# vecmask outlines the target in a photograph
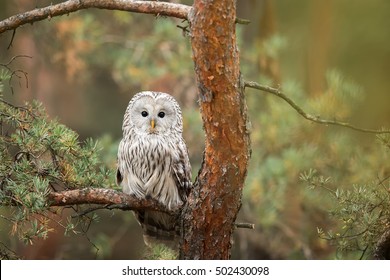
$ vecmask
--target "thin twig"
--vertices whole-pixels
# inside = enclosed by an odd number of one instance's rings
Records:
[[[107,205],[92,207],[80,212],[76,212],[78,213],[74,215],[72,215],[72,219],[73,218],[84,216],[90,213],[95,211],[104,209],[111,210],[117,209],[121,210],[126,211],[132,208],[130,204],[130,206],[127,204],[110,204],[112,205],[107,204]]]
[[[30,58],[31,60],[32,56],[26,55],[17,55],[15,56],[14,56],[10,59],[8,63],[2,64],[4,63],[0,63],[0,66],[6,67],[7,69],[11,71],[11,69],[9,67],[10,64],[15,60],[19,58]]]
[[[7,251],[12,253],[13,254],[12,258],[14,259],[18,259],[19,258],[16,252],[9,248],[5,243],[1,242],[0,241],[0,245],[6,249]],[[3,258],[5,257],[9,259],[11,259],[9,254],[6,252],[1,252],[4,250],[0,250],[1,258],[1,259],[5,259]]]
[[[16,70],[11,73],[11,78],[9,79],[9,83],[13,94],[13,89],[11,85],[11,82],[14,76],[17,76],[15,77],[19,78],[19,86],[21,87],[21,83],[20,80],[23,78],[17,73],[19,73],[23,74],[26,82],[26,88],[30,87],[29,86],[28,79],[28,73],[22,70]]]
[[[251,21],[246,19],[240,18],[237,17],[235,21],[235,23],[240,24],[247,25],[251,23]]]
[[[12,35],[10,42],[7,48],[8,51],[11,47],[16,33],[16,29],[14,29]]]
[[[79,217],[84,216],[94,211],[102,209],[107,209],[107,205],[103,206],[100,206],[92,207],[80,212],[76,212],[76,214],[71,216],[71,218],[75,218]]]
[[[359,259],[359,260],[363,260],[363,258],[369,247],[368,244],[362,251],[362,253]]]
[[[255,224],[251,223],[244,223],[240,222],[242,223],[236,223],[233,225],[237,228],[255,229],[253,228],[255,228]]]
[[[244,87],[254,88],[265,92],[270,93],[284,100],[294,109],[302,116],[306,119],[318,123],[328,125],[332,125],[345,127],[357,131],[366,133],[383,134],[389,134],[390,130],[386,130],[384,129],[380,130],[366,129],[357,127],[345,122],[342,122],[333,120],[329,120],[323,119],[318,116],[315,116],[307,113],[292,100],[288,97],[279,89],[274,88],[267,86],[262,85],[252,81],[244,81]]]
[[[387,188],[383,183],[390,178],[390,175],[382,179],[378,178],[380,177],[378,176],[377,175],[378,183],[377,185],[381,186],[385,192],[388,192]]]
[[[11,74],[10,73],[10,78],[8,79],[8,83],[10,87],[12,94],[14,93],[12,83],[12,81],[15,75],[18,79],[19,77],[19,84],[21,87],[20,79],[21,81],[22,77],[19,73],[23,74],[24,77],[26,82],[26,87],[29,88],[28,73],[22,70],[12,70],[10,66],[14,61],[15,60],[19,58],[29,58],[31,59],[33,57],[26,55],[15,55],[17,56],[13,56],[8,63],[2,64],[4,63],[0,63],[0,66],[6,68]]]

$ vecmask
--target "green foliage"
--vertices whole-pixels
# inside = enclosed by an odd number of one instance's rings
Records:
[[[101,161],[99,154],[100,148],[97,142],[89,139],[80,144],[78,136],[75,132],[55,120],[49,120],[41,104],[34,102],[20,107],[12,105],[1,96],[0,103],[0,203],[2,207],[13,206],[10,211],[0,217],[12,223],[12,234],[18,234],[19,238],[27,244],[32,244],[35,238],[47,238],[48,232],[53,230],[49,223],[51,215],[50,203],[47,199],[49,192],[88,187],[113,187],[113,174]],[[65,227],[66,233],[75,232],[75,225],[69,221]],[[4,80],[0,80],[1,85]]]
[[[359,134],[341,128],[325,126],[309,122],[301,118],[289,105],[272,95],[247,88],[246,93],[252,127],[252,156],[244,193],[243,211],[262,231],[262,236],[269,250],[282,255],[287,258],[310,258],[313,253],[318,258],[335,258],[331,245],[337,245],[338,252],[354,252],[358,255],[343,255],[350,258],[360,257],[361,250],[365,250],[365,257],[369,257],[376,239],[386,230],[384,215],[379,218],[380,209],[390,208],[383,203],[368,214],[367,205],[379,204],[380,200],[372,201],[381,196],[388,197],[383,187],[371,183],[376,177],[385,178],[389,171],[389,155],[373,140],[374,136],[364,138]],[[353,117],[364,96],[362,88],[336,70],[331,70],[326,75],[327,89],[319,95],[311,95],[304,92],[301,85],[294,81],[285,80],[279,87],[306,112],[332,120],[349,120]],[[318,170],[318,174],[327,174],[340,186],[339,191],[340,197],[326,196],[322,193],[303,188],[299,182],[300,174],[309,169]],[[262,57],[271,55],[265,52],[265,46],[253,50],[246,48],[242,60],[244,78],[256,72],[254,63]],[[306,182],[313,187],[322,186],[324,190],[330,182],[329,178],[307,173]],[[325,228],[341,235],[339,239],[333,239],[327,245],[323,239],[319,239],[315,228]],[[351,218],[354,207],[358,207],[353,215],[363,218],[347,226],[343,222]],[[251,78],[266,84],[272,84],[272,79],[264,76]],[[277,51],[283,52],[282,44],[276,45],[271,57],[277,57]],[[386,146],[390,143],[388,136],[380,136],[379,140]],[[304,255],[306,248],[312,248],[309,255]],[[351,235],[357,235],[357,238],[343,238]],[[271,43],[262,43],[269,46],[274,39],[270,38]],[[372,227],[360,235],[367,227]],[[356,199],[350,200],[353,195]]]
[[[342,120],[346,120],[351,117],[352,111],[355,105],[362,101],[364,96],[362,88],[354,82],[347,79],[337,70],[333,69],[326,72],[326,78],[328,89],[321,95],[309,100],[308,104],[311,111],[318,115],[333,119]]]
[[[191,57],[191,48],[188,40],[183,39],[183,31],[176,27],[175,22],[182,26],[187,25],[177,20],[149,15],[142,15],[118,11],[107,13],[100,11],[94,11],[84,15],[73,14],[66,18],[61,18],[55,24],[46,26],[47,30],[36,32],[50,34],[57,33],[58,44],[42,44],[43,49],[48,47],[48,51],[56,53],[58,58],[67,69],[68,78],[77,79],[87,78],[91,70],[109,68],[112,77],[118,85],[127,89],[130,81],[133,87],[148,87],[147,83],[161,77],[175,75],[175,79],[191,76],[193,69]],[[86,75],[75,75],[81,71]],[[141,25],[143,28],[133,28]],[[104,22],[100,19],[104,17]]]
[[[300,179],[308,184],[309,188],[320,188],[324,190],[332,196],[336,203],[334,207],[329,212],[332,217],[340,222],[340,226],[335,231],[331,230],[324,232],[323,228],[318,228],[318,233],[320,237],[328,240],[338,248],[338,252],[342,253],[339,257],[354,253],[361,252],[360,258],[368,258],[372,257],[376,244],[380,238],[390,227],[390,177],[364,185],[360,185],[356,184],[351,187],[344,187],[333,189],[329,186],[330,179],[317,174],[316,170],[311,170],[301,174]]]
[[[152,247],[147,247],[145,252],[144,254],[144,258],[148,260],[174,260],[178,258],[178,252],[171,249],[163,244],[157,244]]]
[[[94,246],[92,247],[91,248],[92,253],[98,253],[97,256],[99,259],[103,259],[109,257],[112,253],[112,244],[111,244],[109,236],[102,232],[100,233],[98,233],[93,242]]]
[[[390,150],[390,135],[388,134],[380,134],[382,135],[378,135],[377,137],[379,141],[385,148]]]
[[[9,81],[10,80],[12,75],[11,74],[9,70],[7,69],[0,69],[0,93],[1,95],[4,90],[4,83],[5,81]]]

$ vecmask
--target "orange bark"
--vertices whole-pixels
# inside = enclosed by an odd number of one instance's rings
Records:
[[[206,136],[204,159],[195,187],[189,198],[189,203],[183,214],[184,239],[182,244],[181,259],[228,259],[230,254],[233,225],[241,204],[242,189],[246,175],[249,156],[250,143],[247,127],[247,118],[246,105],[240,80],[239,55],[236,43],[235,21],[236,15],[235,0],[229,0],[217,1],[207,0],[194,1],[193,11],[190,15],[191,31],[193,56],[199,91],[201,110]]]

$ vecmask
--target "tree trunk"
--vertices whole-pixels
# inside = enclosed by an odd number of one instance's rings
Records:
[[[248,162],[250,155],[250,142],[248,128],[247,110],[241,81],[239,65],[239,55],[236,43],[235,21],[236,15],[235,0],[195,0],[192,11],[189,16],[191,35],[191,42],[199,92],[199,99],[204,128],[206,134],[204,158],[199,174],[189,198],[187,207],[183,211],[183,237],[180,255],[181,259],[226,259],[230,258],[231,241],[236,217],[241,205],[242,191],[247,171]]]

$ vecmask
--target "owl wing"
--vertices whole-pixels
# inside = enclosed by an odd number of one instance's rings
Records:
[[[123,176],[120,171],[118,167],[117,169],[116,176],[116,182],[118,186],[121,186],[121,184],[123,180]]]
[[[124,157],[125,149],[124,147],[125,145],[123,138],[120,142],[118,149],[117,161],[118,163],[116,175],[116,181],[117,185],[122,187],[122,183],[124,179],[124,175],[123,168],[125,166],[125,162],[123,158]]]
[[[128,141],[122,140],[120,143],[118,150],[118,154],[117,161],[118,163],[116,175],[116,182],[118,186],[122,187],[122,192],[135,195],[137,197],[145,197],[145,192],[143,188],[142,189],[143,183],[140,178],[136,175],[131,167],[132,163],[131,159],[134,157],[130,155],[129,149],[129,145],[130,146]]]
[[[187,199],[187,197],[192,186],[191,175],[191,166],[189,161],[188,152],[185,144],[183,140],[179,142],[177,151],[179,156],[173,161],[172,165],[172,169],[174,176],[173,176],[179,191],[179,195],[184,203]]]

